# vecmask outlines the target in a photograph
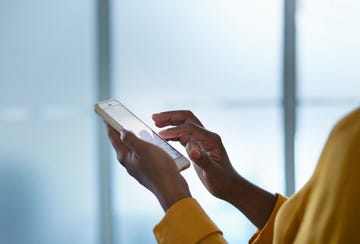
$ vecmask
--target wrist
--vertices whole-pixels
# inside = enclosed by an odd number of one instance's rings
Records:
[[[191,197],[191,194],[187,184],[184,178],[180,175],[178,175],[180,176],[175,178],[171,177],[166,180],[167,181],[163,181],[163,184],[159,188],[155,194],[165,212],[173,205],[177,202],[185,198]]]
[[[274,207],[276,203],[277,196],[255,185],[248,181],[244,178],[239,175],[236,179],[231,189],[230,194],[225,200],[234,206],[238,209],[259,229],[260,229],[264,226]]]
[[[235,172],[227,176],[227,183],[225,189],[223,189],[223,194],[217,197],[227,202],[232,203],[235,201],[233,200],[238,200],[242,196],[244,188],[246,188],[246,180],[236,172]]]

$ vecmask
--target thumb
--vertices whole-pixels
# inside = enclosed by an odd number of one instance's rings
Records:
[[[137,152],[144,150],[146,142],[139,138],[134,134],[131,132],[124,129],[120,132],[121,141],[122,140],[124,144],[134,151]]]

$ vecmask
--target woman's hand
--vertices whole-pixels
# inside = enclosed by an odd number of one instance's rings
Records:
[[[153,119],[158,127],[175,126],[159,132],[164,139],[178,141],[187,148],[187,152],[194,163],[194,166],[199,177],[207,189],[215,196],[232,204],[237,208],[256,226],[260,229],[264,226],[274,207],[276,202],[276,196],[262,189],[251,183],[237,173],[230,163],[229,159],[220,137],[216,134],[205,129],[197,118],[189,111],[171,111],[152,115]]]
[[[217,197],[225,200],[234,195],[233,191],[239,189],[233,189],[234,183],[241,178],[234,169],[231,164],[220,137],[216,134],[205,129],[197,118],[189,111],[171,111],[152,115],[153,119],[158,127],[171,126],[175,126],[159,132],[159,133],[164,139],[169,140],[179,141],[182,145],[186,147],[188,153],[193,162],[197,173],[200,179],[210,193]]]
[[[184,198],[191,197],[186,181],[179,172],[173,159],[164,151],[160,148],[137,137],[133,133],[123,130],[121,134],[109,125],[107,125],[108,135],[117,154],[118,161],[126,168],[127,172],[141,184],[155,194],[159,201],[165,211],[176,202]]]

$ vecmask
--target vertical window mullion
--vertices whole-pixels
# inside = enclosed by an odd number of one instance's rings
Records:
[[[111,172],[111,149],[105,132],[103,123],[98,120],[97,126],[98,144],[99,151],[98,152],[98,165],[99,172],[98,176],[99,186],[98,200],[99,204],[99,243],[104,243],[113,244],[113,218],[112,195],[112,189],[111,185],[112,181]],[[97,49],[97,100],[103,100],[108,99],[111,95],[111,75],[110,34],[110,0],[97,0],[97,17],[96,21]]]
[[[295,21],[296,9],[296,0],[284,0],[284,14],[283,51],[283,107],[284,129],[285,163],[285,178],[286,194],[289,196],[293,194],[295,190],[295,162],[294,158],[295,152],[295,142],[296,108],[296,25]]]

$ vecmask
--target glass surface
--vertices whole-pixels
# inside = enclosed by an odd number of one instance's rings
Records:
[[[113,67],[114,95],[148,124],[153,125],[150,114],[164,110],[183,109],[192,109],[209,129],[218,132],[222,137],[234,165],[243,175],[271,191],[283,192],[283,154],[280,104],[281,86],[279,73],[281,69],[281,17],[282,1],[235,1],[231,0],[219,1],[146,1],[142,0],[126,1],[112,1]],[[127,175],[125,171],[115,165],[114,190],[114,202],[116,218],[115,233],[117,243],[155,243],[152,229],[163,215],[161,208],[154,196]],[[223,231],[226,239],[231,243],[246,243],[255,229],[241,213],[228,204],[214,198],[204,188],[192,168],[183,172],[192,189],[192,193]],[[179,151],[185,152],[178,144],[173,144]]]
[[[34,1],[16,0],[12,1],[1,1],[0,6],[0,31],[1,35],[0,50],[0,83],[1,107],[11,107],[34,106],[38,107],[49,106],[74,106],[74,100],[78,106],[91,106],[94,94],[95,74],[94,50],[95,46],[95,11],[92,1],[73,1],[69,0],[55,1],[34,0]]]
[[[344,102],[360,102],[360,74],[359,70],[360,56],[360,21],[360,1],[356,0],[301,0],[298,4],[297,20],[298,54],[298,64],[299,92],[300,98],[307,99],[307,102],[333,102],[321,100],[326,99],[340,98]]]
[[[296,179],[296,189],[298,190],[308,181],[312,174],[322,151],[328,137],[333,127],[339,120],[358,106],[357,104],[350,104],[346,105],[320,106],[300,106],[298,109],[298,118],[296,138],[295,170],[296,174],[295,181]]]
[[[358,65],[360,61],[360,29],[355,27],[360,25],[359,13],[360,9],[360,2],[355,0],[335,1],[323,0],[300,0],[298,4],[297,18],[298,70],[298,89],[299,100],[297,117],[296,148],[296,172],[296,188],[298,189],[308,180],[312,173],[328,136],[335,122],[352,109],[360,105],[360,75],[358,71]]]
[[[275,0],[236,1],[232,0],[218,1],[191,0],[177,1],[151,1],[139,0],[127,1],[121,0],[112,2],[113,45],[112,49],[114,64],[113,68],[115,85],[120,93],[127,92],[127,99],[151,99],[155,96],[167,101],[177,102],[185,99],[194,102],[201,100],[212,101],[216,99],[222,100],[251,99],[278,99],[281,93],[281,85],[279,76],[281,52],[281,1]]]
[[[94,115],[92,109],[95,92],[95,22],[95,10],[93,1],[53,1],[37,0],[32,1],[16,0],[0,2],[0,31],[1,35],[0,48],[0,243],[13,244],[30,244],[97,243],[99,234],[98,208],[97,161]]]
[[[93,120],[89,117],[58,120],[31,120],[12,122],[0,122],[0,176],[0,243],[27,243],[96,243],[97,237],[97,209],[95,175],[96,155],[94,141],[94,127]]]

